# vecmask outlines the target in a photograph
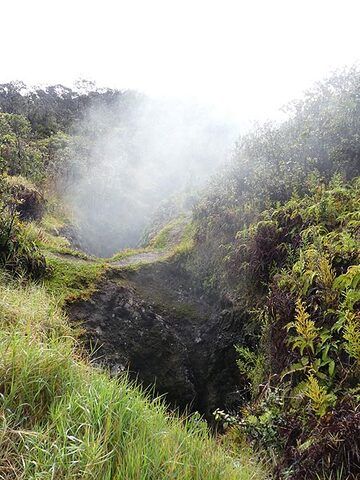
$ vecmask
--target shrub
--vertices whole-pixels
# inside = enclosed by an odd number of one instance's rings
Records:
[[[16,210],[16,203],[4,201],[4,195],[0,201],[0,209],[1,213],[0,220],[0,266],[10,271],[19,276],[28,276],[35,279],[44,275],[46,271],[46,262],[37,245],[37,240],[31,233],[27,226],[20,221],[19,216]]]

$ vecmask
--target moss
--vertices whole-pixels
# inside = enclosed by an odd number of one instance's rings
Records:
[[[160,290],[155,287],[150,289],[147,284],[146,288],[137,288],[141,292],[141,296],[146,299],[153,304],[155,304],[158,311],[165,315],[170,315],[172,319],[173,317],[179,320],[184,319],[191,319],[195,321],[200,319],[201,316],[198,310],[193,304],[184,302],[180,302],[176,299],[169,298],[169,292]]]
[[[178,318],[176,319],[180,319],[184,318],[197,320],[201,317],[195,306],[185,302],[183,303],[166,304],[162,306],[162,307],[164,311],[170,311],[172,316]]]
[[[201,320],[204,320],[204,315],[206,315],[206,305],[199,302],[197,296],[192,296],[185,285],[185,280],[181,279],[177,279],[174,285],[174,280],[169,273],[169,268],[172,268],[171,264],[166,264],[166,259],[154,265],[150,265],[139,267],[134,275],[129,272],[124,272],[125,276],[128,273],[129,284],[134,287],[142,299],[146,300],[150,304],[155,306],[158,312],[173,319],[180,320],[190,320],[196,323]],[[186,290],[186,294],[179,293],[178,288],[181,283],[181,290]]]
[[[125,265],[121,265],[114,267],[118,270],[119,270],[130,273],[131,272],[135,272],[139,271],[143,267],[148,265],[148,263],[139,261],[139,262],[133,264]]]
[[[106,271],[107,267],[105,263],[95,262],[89,262],[78,260],[61,258],[47,255],[47,262],[50,267],[51,272],[43,282],[48,292],[57,296],[63,304],[66,301],[72,301],[78,298],[87,298],[95,291],[96,285]]]

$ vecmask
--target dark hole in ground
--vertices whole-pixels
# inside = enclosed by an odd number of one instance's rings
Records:
[[[201,412],[208,420],[212,420],[212,412],[217,408],[236,409],[241,401],[240,393],[242,382],[236,363],[234,344],[238,341],[240,328],[231,311],[220,311],[195,294],[174,266],[164,263],[157,263],[143,268],[137,272],[118,273],[114,271],[104,280],[90,299],[79,301],[68,306],[70,317],[74,322],[82,322],[86,332],[85,337],[87,344],[96,347],[96,359],[116,373],[129,370],[131,378],[135,378],[145,387],[155,386],[155,394],[165,394],[165,400],[173,407]]]

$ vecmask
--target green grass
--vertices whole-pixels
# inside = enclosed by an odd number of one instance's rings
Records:
[[[182,242],[184,236],[188,228],[189,224],[189,220],[185,215],[181,215],[171,221],[160,230],[157,234],[151,241],[149,245],[153,249],[157,249],[161,250],[166,249],[173,249],[177,245]]]
[[[265,478],[262,468],[249,454],[235,455],[210,436],[206,425],[198,416],[180,417],[169,412],[162,401],[152,399],[124,376],[120,378],[111,378],[108,373],[92,366],[77,339],[78,332],[71,327],[62,309],[65,302],[90,296],[110,265],[104,260],[91,258],[72,249],[68,241],[59,235],[63,222],[56,214],[47,214],[40,223],[33,222],[26,224],[26,232],[45,256],[50,271],[38,285],[22,280],[17,283],[0,273],[0,479],[37,480],[100,480],[222,479],[259,480]],[[176,249],[173,241],[188,242],[181,228],[181,220],[177,220],[162,231],[154,244],[144,249],[124,250],[110,260],[119,260],[138,253],[163,250],[171,256]]]
[[[126,249],[119,252],[109,259],[105,259],[110,263],[123,260],[130,257],[143,253],[154,252],[158,252],[161,257],[158,261],[167,261],[178,255],[185,254],[189,252],[193,248],[194,244],[193,237],[194,239],[195,228],[193,224],[188,222],[188,218],[183,215],[168,223],[151,241],[148,246],[136,249]],[[122,268],[128,270],[135,270],[148,263],[147,260],[143,262],[139,261],[135,263],[123,266]]]
[[[45,255],[48,251],[49,252],[62,255],[67,255],[75,257],[86,260],[93,258],[81,251],[71,248],[70,243],[65,237],[54,235],[40,225],[34,222],[26,223],[26,230],[31,236],[42,251]]]
[[[60,230],[64,227],[69,220],[62,211],[57,212],[46,212],[41,221],[41,226],[48,232],[54,235],[58,235]],[[56,208],[50,204],[50,207],[48,202],[47,207],[49,210]]]
[[[63,291],[59,284],[61,275],[57,272],[51,286],[19,286],[0,279],[0,479],[36,480],[100,479],[104,480],[227,479],[255,480],[264,478],[261,468],[247,456],[235,458],[231,456],[209,435],[205,424],[197,418],[180,418],[170,414],[160,400],[152,401],[124,377],[115,379],[89,365],[84,355],[80,355],[76,339],[60,306],[61,302],[49,290],[59,293],[72,290],[70,278],[78,283],[70,266],[64,280],[69,283]],[[86,277],[92,277],[87,270]]]
[[[46,257],[47,264],[50,268],[50,274],[44,279],[43,283],[47,291],[55,296],[61,302],[68,300],[74,300],[80,297],[84,298],[89,296],[96,288],[97,283],[105,272],[107,268],[106,263],[96,262],[89,262],[56,256],[47,254]]]
[[[188,223],[185,227],[181,238],[179,242],[174,246],[172,251],[173,255],[180,255],[189,253],[193,248],[195,244],[194,240],[195,230],[196,232],[196,227],[194,223]]]

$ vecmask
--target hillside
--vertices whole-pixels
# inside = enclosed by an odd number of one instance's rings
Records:
[[[240,140],[231,165],[214,181],[214,185],[195,208],[194,219],[197,226],[196,245],[187,262],[186,268],[207,293],[229,311],[234,323],[238,367],[243,377],[242,394],[246,399],[240,410],[233,410],[233,422],[250,441],[265,448],[270,456],[275,458],[275,473],[282,478],[357,478],[359,471],[359,301],[360,297],[359,270],[360,236],[359,225],[359,109],[360,75],[355,69],[332,77],[315,87],[304,99],[291,105],[289,119],[280,125],[265,125]]]
[[[165,479],[337,479],[356,480],[360,474],[360,315],[360,192],[360,73],[351,68],[320,83],[289,108],[287,121],[260,126],[238,140],[230,162],[221,163],[232,128],[214,123],[190,134],[194,124],[191,116],[185,136],[161,152],[149,139],[170,124],[168,114],[151,132],[141,123],[133,117],[143,99],[133,92],[89,91],[81,94],[53,87],[33,93],[20,92],[24,85],[0,87],[0,159],[1,173],[0,268],[1,359],[0,364],[0,478]],[[163,185],[160,175],[168,164],[154,162],[172,155],[176,167]],[[183,171],[193,164],[201,179],[188,183]],[[129,107],[119,121],[117,112],[119,102]],[[129,162],[113,163],[115,151]],[[117,105],[103,115],[114,97]],[[209,172],[218,170],[204,186]],[[144,206],[143,198],[149,198],[149,208]],[[185,163],[177,162],[186,151]]]

